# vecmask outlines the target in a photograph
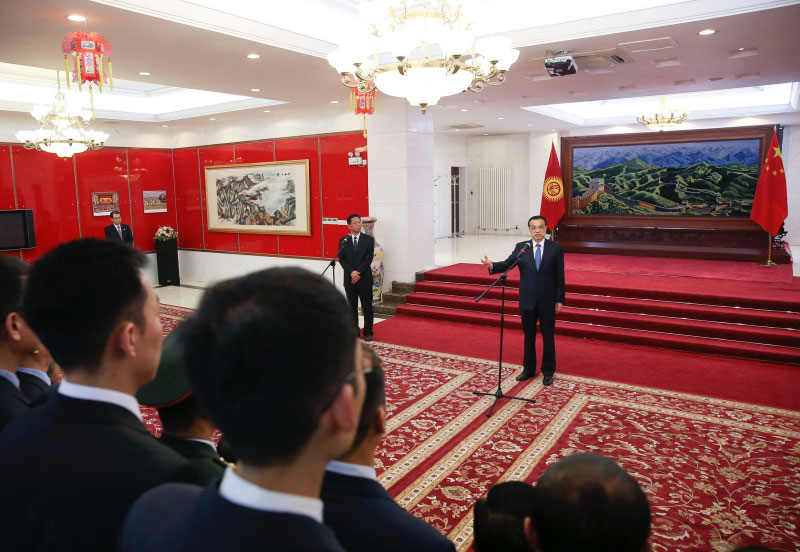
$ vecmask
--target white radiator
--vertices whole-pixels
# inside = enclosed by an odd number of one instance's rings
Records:
[[[511,193],[511,167],[500,167],[498,168],[481,168],[479,184],[479,228],[484,229],[510,229]]]

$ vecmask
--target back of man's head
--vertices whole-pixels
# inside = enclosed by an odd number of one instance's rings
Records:
[[[330,405],[347,376],[354,371],[356,335],[344,296],[325,280],[305,270],[294,268],[275,268],[222,282],[209,289],[193,317],[186,322],[183,344],[194,395],[226,437],[240,461],[259,467],[290,463],[306,446],[317,428],[322,414]]]
[[[354,442],[348,454],[359,448],[375,428],[376,417],[380,408],[385,407],[385,378],[381,359],[373,349],[365,347],[362,352],[364,367],[364,377],[366,386],[364,402],[355,436]]]
[[[66,243],[54,248],[35,263],[28,279],[23,305],[23,315],[67,375],[76,366],[90,372],[98,370],[111,332],[121,320],[130,320],[142,329],[145,323],[142,309],[148,294],[139,276],[147,260],[141,252],[117,242],[84,239]]]
[[[559,461],[543,473],[536,485],[530,516],[540,552],[552,552],[568,550],[572,552],[638,552],[645,549],[650,529],[650,510],[646,496],[634,479],[613,460],[597,454],[581,453],[569,456]]]
[[[534,492],[533,486],[520,481],[508,481],[493,486],[489,491],[486,497],[478,500],[474,507],[474,548],[476,552],[530,552],[531,548],[523,530],[524,520],[529,514]]]
[[[5,329],[5,323],[8,315],[21,310],[25,281],[30,269],[30,265],[18,258],[2,255],[0,255],[0,341],[7,339],[7,333]]]

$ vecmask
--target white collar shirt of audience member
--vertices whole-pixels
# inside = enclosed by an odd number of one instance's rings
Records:
[[[0,377],[6,379],[13,384],[16,388],[20,388],[19,380],[16,374],[4,369],[0,369]]]
[[[335,473],[348,476],[359,477],[372,480],[377,482],[377,477],[375,469],[369,466],[358,464],[349,463],[333,460],[328,463],[326,470]]]
[[[131,395],[118,391],[96,387],[72,383],[68,381],[64,378],[58,388],[58,393],[71,398],[109,403],[119,406],[129,411],[142,421],[142,416],[136,398]]]
[[[31,368],[23,367],[19,367],[17,371],[19,373],[23,373],[31,375],[40,379],[44,382],[49,386],[52,384],[50,377],[43,371]]]

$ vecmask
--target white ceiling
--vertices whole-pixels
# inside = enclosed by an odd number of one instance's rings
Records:
[[[519,61],[513,65],[504,84],[478,93],[468,92],[442,99],[440,107],[430,109],[437,131],[453,125],[475,124],[483,127],[466,133],[502,133],[574,128],[580,124],[527,111],[522,107],[763,86],[800,81],[800,1],[694,0],[577,20],[569,14],[587,14],[596,1],[581,7],[577,1],[558,11],[553,3],[525,1],[522,8],[513,9],[518,0],[494,0],[487,24],[491,30],[527,26],[507,33],[521,51]],[[75,12],[88,17],[88,29],[102,33],[112,43],[115,82],[145,83],[257,98],[251,106],[239,103],[235,113],[185,111],[180,116],[193,116],[178,124],[196,125],[211,113],[221,122],[227,118],[296,116],[307,110],[348,111],[348,92],[323,56],[336,46],[330,42],[356,11],[358,0],[294,0],[294,12],[281,11],[282,1],[227,0],[223,5],[233,14],[209,8],[210,0],[1,0],[0,62],[55,71],[64,67],[60,43],[66,33],[83,27],[64,18]],[[558,78],[547,77],[541,61],[546,51],[564,49],[594,56],[578,59],[579,74]],[[20,104],[10,105],[0,94],[0,110],[20,110]],[[268,99],[287,103],[270,107],[272,113],[262,113]],[[615,53],[625,59],[624,65],[609,61],[608,53]],[[717,34],[699,37],[698,30],[716,28]],[[797,98],[783,114],[796,116]],[[235,15],[244,8],[255,14],[251,19]],[[248,52],[262,55],[257,61],[245,58]],[[297,10],[309,20],[298,25]],[[737,115],[753,115],[753,109],[744,108]],[[151,71],[151,76],[138,76],[139,71]]]

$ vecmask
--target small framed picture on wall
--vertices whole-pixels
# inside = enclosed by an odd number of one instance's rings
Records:
[[[92,206],[93,216],[109,216],[114,211],[119,211],[119,197],[118,192],[114,191],[115,192],[92,192]]]
[[[167,196],[165,190],[143,190],[143,208],[145,213],[158,213],[167,212]]]

